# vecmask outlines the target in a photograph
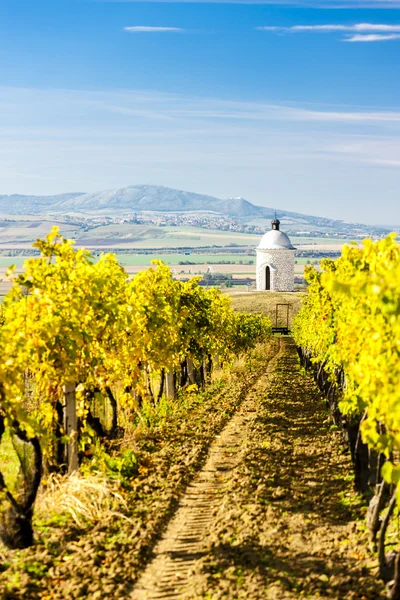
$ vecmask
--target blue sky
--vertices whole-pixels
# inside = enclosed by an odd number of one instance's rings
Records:
[[[400,224],[400,0],[348,0],[250,3],[210,2],[148,2],[80,0],[0,0],[0,193],[50,194],[67,191],[93,191],[138,183],[155,183],[223,197],[242,196],[255,203],[348,220]]]

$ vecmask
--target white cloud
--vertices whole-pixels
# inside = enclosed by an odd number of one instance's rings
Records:
[[[271,26],[259,27],[256,29],[267,31],[300,32],[373,32],[396,33],[400,33],[400,24],[393,25],[389,24],[358,23],[351,25],[334,24],[316,25],[298,25],[290,27]]]
[[[373,136],[348,137],[339,142],[335,142],[331,145],[328,143],[325,149],[327,156],[347,157],[350,161],[361,161],[365,164],[378,165],[397,168],[400,167],[400,139],[396,138],[383,138],[378,136],[372,137]]]
[[[386,166],[393,167],[400,167],[400,160],[392,160],[380,159],[376,159],[374,162],[374,164],[386,165]]]
[[[295,26],[290,29],[293,31],[341,31],[352,32],[350,31],[359,32],[400,32],[400,25],[377,24],[365,23],[360,23],[352,25],[323,25],[301,26]]]
[[[350,25],[336,24],[312,25],[298,25],[289,27],[275,26],[269,26],[257,27],[257,30],[286,33],[305,33],[309,32],[314,33],[353,32],[355,35],[350,35],[340,38],[345,42],[376,42],[400,39],[400,24],[390,24],[358,23]]]
[[[329,24],[327,25],[300,25],[291,27],[286,29],[287,31],[300,32],[306,32],[310,31],[315,32],[323,32],[346,31],[353,31],[356,26],[349,26],[333,24]]]
[[[348,42],[376,42],[400,39],[400,34],[391,34],[387,35],[383,34],[373,34],[363,35],[358,34],[351,36],[344,39],[341,41]]]
[[[185,30],[181,28],[173,27],[168,27],[148,26],[129,26],[124,28],[125,31],[134,33],[139,32],[184,32]]]
[[[360,32],[400,32],[400,24],[394,25],[382,24],[360,23],[354,26],[354,30]]]
[[[357,112],[353,111],[323,111],[304,109],[292,109],[292,117],[296,120],[345,123],[358,123],[366,125],[369,123],[400,123],[400,112],[380,111],[382,112],[369,112],[361,110]]]

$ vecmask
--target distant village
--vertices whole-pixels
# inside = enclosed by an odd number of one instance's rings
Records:
[[[259,226],[216,213],[206,212],[165,213],[147,212],[142,212],[119,216],[97,216],[93,217],[65,216],[65,221],[77,225],[85,232],[101,226],[116,224],[133,224],[160,227],[191,227],[258,235],[265,233],[265,224]],[[298,223],[282,218],[286,231],[292,235],[308,238],[319,237],[350,239],[361,239],[367,236],[380,237],[386,234],[389,230],[378,227],[354,224],[335,222],[333,228],[321,227],[313,229],[300,229]]]

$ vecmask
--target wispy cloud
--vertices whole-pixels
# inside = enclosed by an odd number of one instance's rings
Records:
[[[359,23],[352,25],[340,25],[336,24],[332,25],[317,25],[295,26],[290,30],[295,31],[345,31],[349,32],[351,31],[358,32],[400,32],[400,24],[397,25],[365,23]]]
[[[375,34],[361,35],[357,34],[344,39],[341,41],[348,42],[378,42],[384,41],[395,40],[400,39],[400,34],[391,34],[387,35],[383,34]]]
[[[175,27],[170,27],[148,26],[129,26],[123,28],[125,31],[133,33],[149,33],[178,32],[184,32],[185,30],[181,28]]]
[[[257,30],[271,31],[294,32],[372,32],[400,33],[400,25],[364,23],[359,23],[350,25],[336,24],[312,25],[298,25],[290,27],[274,26],[266,26],[258,27]]]
[[[318,213],[355,220],[376,218],[376,197],[380,208],[386,203],[394,215],[398,214],[400,151],[400,109],[385,110],[351,107],[278,103],[274,104],[237,101],[139,90],[101,91],[0,88],[0,193],[52,193],[71,190],[92,191],[143,182],[149,182],[226,197],[241,195],[253,201],[311,214]]]
[[[258,30],[279,33],[349,33],[353,31],[354,35],[348,35],[341,38],[341,41],[348,42],[377,42],[400,39],[400,24],[364,23],[350,24],[352,25],[338,24],[304,25],[297,25],[289,27],[279,26],[265,26],[257,27]]]

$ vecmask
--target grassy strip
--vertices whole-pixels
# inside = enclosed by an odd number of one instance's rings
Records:
[[[202,253],[204,254],[191,253],[145,254],[124,254],[121,251],[117,256],[119,263],[124,266],[150,266],[152,260],[161,260],[170,265],[180,266],[179,263],[183,261],[190,261],[192,264],[215,263],[219,261],[230,261],[235,265],[240,260],[244,262],[251,260],[255,261],[254,255],[245,254],[235,254],[229,253],[225,254],[211,253]],[[0,268],[8,267],[13,264],[20,268],[30,256],[0,256]]]
[[[221,498],[220,507],[211,533],[205,541],[206,554],[198,562],[192,585],[185,598],[192,600],[242,599],[261,600],[294,600],[300,598],[350,600],[377,600],[385,598],[383,584],[376,579],[377,560],[369,553],[364,521],[366,507],[362,498],[355,493],[352,485],[353,474],[349,455],[344,451],[339,434],[332,425],[324,403],[313,381],[300,371],[294,345],[285,340],[284,351],[272,373],[257,383],[259,401],[255,406],[255,416],[249,423],[247,441],[243,448],[241,458]]]
[[[289,326],[291,326],[294,317],[301,307],[302,297],[302,293],[287,293],[277,292],[257,293],[247,292],[246,294],[240,295],[232,295],[232,305],[235,310],[240,311],[244,311],[253,314],[262,314],[270,317],[274,326],[276,319],[276,310],[277,304],[289,305]],[[278,307],[278,324],[286,324],[287,309],[285,305]]]
[[[205,460],[210,443],[221,430],[241,403],[253,381],[257,379],[276,350],[276,346],[272,342],[260,351],[254,353],[201,394],[192,395],[176,405],[171,414],[156,421],[156,425],[143,431],[131,444],[138,461],[138,469],[135,477],[125,477],[122,469],[114,485],[104,479],[103,490],[106,498],[85,512],[84,508],[90,501],[90,492],[98,497],[100,479],[92,483],[92,492],[86,487],[83,502],[79,502],[79,485],[73,480],[63,497],[61,489],[54,497],[62,505],[45,519],[39,502],[36,521],[37,543],[35,547],[21,551],[10,552],[0,549],[3,573],[0,578],[0,597],[8,599],[26,598],[33,599],[67,599],[126,598],[132,589],[133,584],[151,555],[152,547],[174,509],[180,496],[196,470]],[[75,514],[66,510],[65,495],[69,497],[70,505],[75,506]]]

